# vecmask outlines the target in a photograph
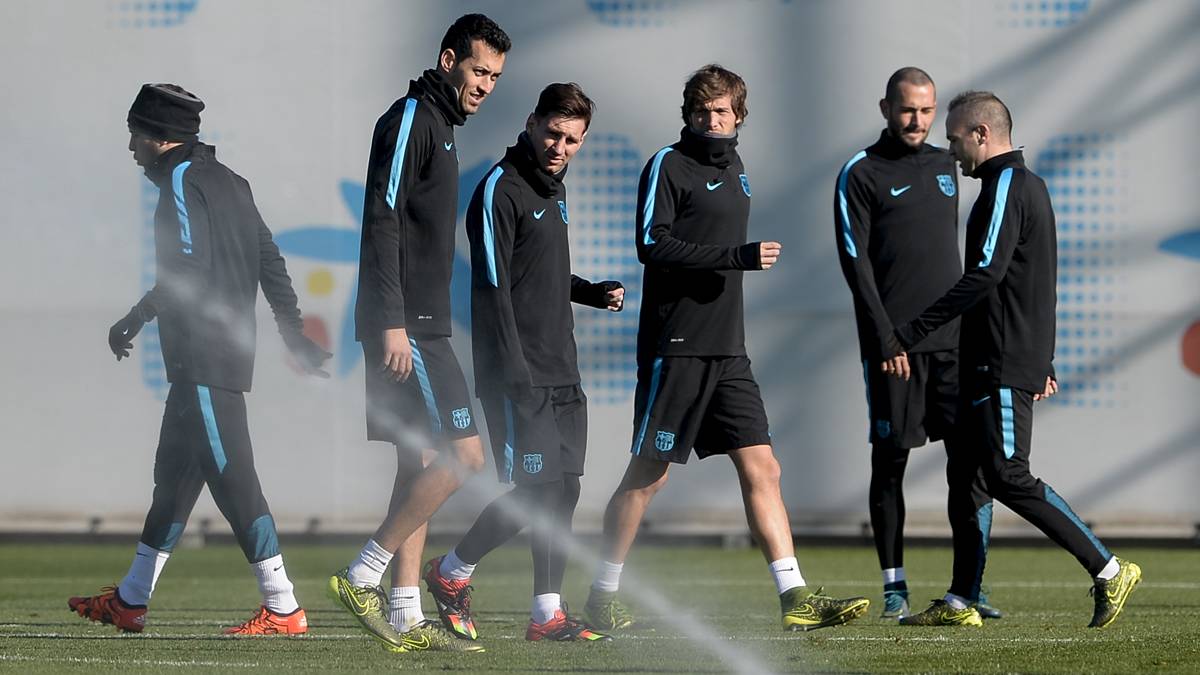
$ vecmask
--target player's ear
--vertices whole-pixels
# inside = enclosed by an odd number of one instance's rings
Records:
[[[446,73],[452,72],[457,63],[457,57],[453,49],[447,48],[439,54],[438,64],[441,70]]]
[[[890,106],[886,98],[884,98],[879,100],[879,107],[881,114],[885,120],[889,120],[889,110]]]

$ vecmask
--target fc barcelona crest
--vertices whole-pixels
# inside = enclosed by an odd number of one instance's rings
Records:
[[[469,427],[471,423],[471,418],[469,409],[465,407],[452,410],[452,423],[456,429],[463,430]]]
[[[558,200],[557,203],[559,208],[562,221],[565,224],[569,224],[567,206],[564,200]]]
[[[746,174],[739,174],[740,183],[744,193],[747,197],[751,197],[751,191],[749,182],[748,178]]]
[[[543,467],[543,455],[540,453],[532,453],[523,455],[523,468],[527,474],[535,474],[540,472]]]
[[[876,434],[879,439],[886,439],[891,435],[892,429],[890,421],[886,420],[876,420]]]
[[[673,432],[657,431],[655,441],[655,447],[661,452],[668,452],[673,449],[675,441],[675,435]]]
[[[938,184],[943,194],[950,198],[956,195],[956,188],[953,176],[948,174],[939,174],[937,177]]]

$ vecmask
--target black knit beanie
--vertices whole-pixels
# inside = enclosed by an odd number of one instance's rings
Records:
[[[143,84],[129,111],[127,120],[130,132],[140,133],[154,140],[177,142],[197,141],[200,123],[200,113],[206,106],[198,97],[175,84]]]

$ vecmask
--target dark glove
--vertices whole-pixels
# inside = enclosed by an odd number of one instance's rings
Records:
[[[598,295],[598,302],[596,303],[598,307],[608,309],[607,294],[613,291],[624,288],[621,282],[614,280],[605,280],[593,284],[594,288]],[[623,299],[621,304],[615,311],[621,311],[623,308]]]
[[[283,339],[290,352],[304,371],[309,374],[328,379],[331,375],[321,368],[327,360],[331,358],[332,354],[326,351],[301,332],[283,334]]]
[[[123,358],[130,356],[129,350],[133,347],[132,340],[140,331],[147,321],[136,305],[129,313],[110,328],[108,342],[111,350],[119,361]]]

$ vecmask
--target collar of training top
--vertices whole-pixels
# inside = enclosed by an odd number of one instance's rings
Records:
[[[696,133],[686,126],[681,131],[679,149],[682,153],[703,164],[720,168],[728,167],[732,163],[738,141],[737,135],[728,138],[710,137]]]
[[[188,142],[172,148],[158,156],[155,162],[144,169],[145,175],[156,184],[170,180],[173,170],[184,161],[196,157],[215,158],[216,151],[215,147],[197,142]]]
[[[936,152],[937,148],[927,143],[923,143],[919,148],[912,148],[899,139],[895,137],[886,128],[881,131],[878,142],[870,150],[881,157],[888,159],[895,159],[920,153]]]
[[[433,69],[426,69],[418,79],[410,81],[410,86],[407,96],[414,98],[423,98],[431,103],[449,124],[460,126],[465,123],[466,117],[460,109],[458,101],[458,91],[450,82],[448,77],[440,71]]]
[[[1024,166],[1023,154],[1021,150],[1013,150],[1002,154],[994,156],[981,164],[974,170],[974,177],[982,180],[986,180],[1006,168],[1015,166],[1020,167]]]
[[[558,174],[551,174],[542,169],[534,155],[534,149],[526,131],[520,133],[515,145],[511,146],[506,150],[505,159],[514,165],[523,179],[543,198],[549,198],[557,193],[569,167],[565,167]]]

